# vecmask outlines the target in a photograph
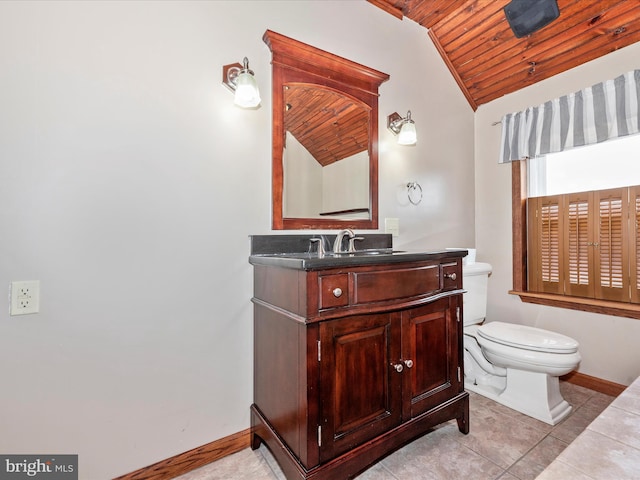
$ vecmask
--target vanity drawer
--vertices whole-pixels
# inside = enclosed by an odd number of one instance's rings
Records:
[[[435,264],[416,268],[394,269],[370,272],[362,272],[354,273],[354,300],[356,304],[368,303],[400,299],[430,294],[440,289],[440,264]]]
[[[442,272],[443,286],[443,290],[452,290],[461,288],[462,284],[462,274],[461,269],[458,262],[453,263],[441,264]]]
[[[319,308],[323,309],[347,306],[349,303],[349,277],[347,273],[338,274],[320,275],[318,279],[319,285]]]

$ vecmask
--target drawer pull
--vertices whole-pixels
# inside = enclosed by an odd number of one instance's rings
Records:
[[[457,276],[455,272],[447,274],[444,274],[445,278],[448,278],[454,281],[457,279]]]
[[[341,288],[337,287],[339,288],[336,288],[332,291],[333,295],[337,298],[341,296],[343,292]]]
[[[397,363],[399,364],[391,364],[391,365],[395,370],[396,372],[400,373],[403,371],[404,367],[401,363]]]
[[[405,364],[408,369],[409,367],[409,369],[413,367],[414,363],[412,360],[404,360],[404,364]]]

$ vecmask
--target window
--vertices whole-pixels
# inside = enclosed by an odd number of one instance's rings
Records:
[[[527,204],[528,236],[528,291],[623,302],[638,302],[638,290],[640,283],[637,273],[640,252],[637,247],[640,242],[639,222],[640,218],[640,186],[611,189],[529,198]]]
[[[614,261],[624,263],[629,258],[629,278],[633,278],[637,265],[629,257],[639,248],[631,235],[620,231],[618,244],[611,239],[609,259],[599,254],[595,261],[593,249],[584,249],[584,236],[600,244],[596,228],[604,228],[609,221],[612,237],[614,228],[629,228],[630,221],[624,221],[624,212],[619,218],[615,208],[630,208],[630,202],[607,200],[566,196],[583,192],[592,197],[602,190],[639,185],[639,181],[631,181],[628,174],[639,171],[640,162],[636,163],[638,147],[632,147],[628,154],[598,154],[598,166],[603,167],[605,172],[623,173],[626,185],[588,187],[580,186],[571,191],[547,192],[548,182],[544,184],[545,191],[527,194],[527,162],[522,158],[533,158],[548,153],[574,151],[580,156],[579,163],[568,169],[570,175],[559,182],[563,188],[577,179],[582,180],[591,169],[586,162],[587,153],[601,144],[610,149],[614,139],[637,137],[640,132],[640,70],[634,70],[583,89],[504,116],[502,120],[502,132],[499,156],[499,163],[512,162],[513,262],[513,291],[525,301],[631,317],[640,319],[640,307],[637,303],[608,300],[608,294],[597,295],[603,288],[614,288],[618,274]],[[543,249],[556,249],[557,257],[540,258],[535,267],[545,271],[550,277],[538,276],[538,291],[528,291],[527,197],[560,195],[555,204],[550,202],[547,209],[540,214],[549,215],[548,223],[534,226],[542,236],[534,254],[542,255]],[[530,177],[547,178],[548,158],[546,164],[529,172]],[[553,275],[561,278],[562,294],[555,293]],[[627,167],[613,166],[613,160],[628,159],[632,162]],[[589,291],[593,287],[595,297],[581,297],[583,290]],[[602,284],[608,274],[610,286]],[[565,281],[568,275],[572,278],[573,284]],[[572,229],[573,239],[567,234],[568,229]],[[597,178],[605,175],[595,174],[590,178]],[[619,246],[621,258],[616,257]],[[621,273],[623,282],[627,273]],[[554,293],[544,292],[547,287]]]
[[[640,185],[640,167],[637,153],[640,149],[640,134],[616,140],[548,155],[540,159],[515,161],[512,164],[513,191],[514,287],[513,293],[520,295],[523,301],[630,317],[640,319]]]
[[[565,151],[532,158],[527,161],[528,173],[528,189],[529,195],[534,197],[594,190],[599,190],[640,184],[640,162],[637,155],[640,150],[640,135],[631,135],[584,147],[573,148]]]

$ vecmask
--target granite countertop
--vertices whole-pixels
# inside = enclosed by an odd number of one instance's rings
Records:
[[[314,270],[333,267],[374,265],[433,260],[452,257],[462,257],[466,254],[466,250],[446,250],[419,252],[400,251],[363,251],[350,254],[327,255],[321,258],[315,253],[264,254],[250,255],[249,262],[254,265],[267,265],[304,270]]]
[[[362,234],[363,240],[358,242],[357,252],[335,254],[329,250],[324,256],[318,257],[317,246],[311,246],[311,239],[321,237],[326,247],[334,242],[335,235],[311,235],[257,235],[251,237],[251,254],[248,261],[254,265],[266,265],[303,270],[315,270],[332,267],[373,265],[432,260],[437,260],[445,258],[461,258],[468,254],[466,249],[444,249],[427,251],[405,250],[394,250],[392,246],[392,239],[390,234]]]

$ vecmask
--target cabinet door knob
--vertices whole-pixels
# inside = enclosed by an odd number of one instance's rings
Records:
[[[391,364],[392,366],[396,371],[396,372],[401,373],[403,371],[404,367],[401,363],[397,364]]]
[[[452,273],[443,275],[446,277],[444,278],[448,278],[454,281],[457,279],[457,276],[455,272]]]
[[[335,297],[339,297],[341,296],[343,292],[341,288],[337,287],[332,292]]]
[[[407,368],[412,368],[414,364],[415,363],[411,360],[405,360],[404,363],[405,364]]]

